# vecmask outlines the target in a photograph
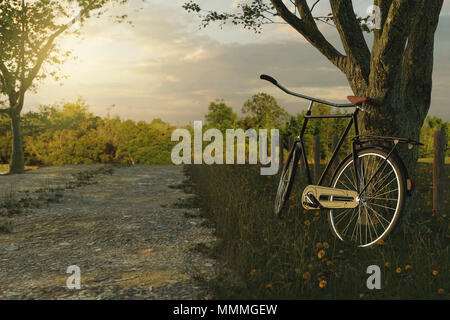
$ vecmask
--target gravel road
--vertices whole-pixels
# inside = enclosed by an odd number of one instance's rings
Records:
[[[212,229],[204,226],[203,219],[199,217],[199,209],[180,208],[177,203],[191,196],[178,187],[184,180],[183,168],[175,166],[145,166],[111,167],[92,165],[42,168],[19,175],[0,175],[0,295],[1,299],[209,299],[201,284],[213,275],[215,262],[194,250],[198,246],[211,247],[215,240]],[[81,275],[81,289],[67,289],[66,282],[69,276],[67,269],[71,265],[79,266]]]

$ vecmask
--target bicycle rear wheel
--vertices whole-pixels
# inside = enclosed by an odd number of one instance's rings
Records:
[[[274,212],[276,216],[281,217],[282,212],[285,204],[290,195],[298,164],[299,158],[300,158],[301,150],[298,145],[298,143],[295,143],[289,154],[285,165],[284,165],[276,195]]]
[[[359,204],[356,208],[348,209],[335,209],[329,210],[328,219],[332,231],[340,240],[353,242],[360,247],[371,247],[381,240],[385,239],[394,228],[400,216],[403,207],[406,187],[405,180],[400,160],[393,154],[386,160],[388,152],[383,149],[375,148],[370,148],[358,151],[358,174],[361,190],[368,184],[365,191],[358,199]],[[353,158],[350,154],[339,166],[335,173],[331,183],[331,187],[352,190],[356,191],[357,187]],[[376,176],[371,180],[378,170]]]

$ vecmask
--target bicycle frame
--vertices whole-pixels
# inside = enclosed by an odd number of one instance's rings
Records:
[[[356,107],[355,111],[353,113],[341,114],[316,115],[312,115],[312,107],[315,101],[311,101],[309,107],[305,116],[301,132],[296,143],[299,143],[302,153],[303,161],[305,165],[307,176],[308,182],[310,185],[313,184],[304,142],[303,138],[306,130],[309,119],[339,118],[350,118],[346,128],[341,136],[337,145],[330,159],[316,184],[317,185],[321,185],[336,158],[339,151],[352,126],[354,127],[355,131],[355,137],[359,137],[359,132],[357,118],[359,111],[358,107],[351,105],[344,105],[347,107]],[[358,139],[355,139],[352,144],[352,152],[354,159],[355,168],[355,172],[357,173],[356,166],[357,168],[356,160],[356,146],[359,142]],[[357,175],[358,189],[359,192],[359,180]],[[323,103],[329,105],[331,104],[325,103]]]
[[[285,92],[290,95],[309,100],[310,104],[306,114],[304,117],[304,121],[301,132],[294,146],[299,143],[301,148],[303,160],[306,169],[308,182],[311,186],[313,183],[310,171],[304,143],[303,139],[309,119],[338,118],[349,118],[350,120],[335,149],[329,161],[316,184],[321,185],[331,166],[335,160],[340,149],[352,126],[354,126],[355,132],[355,136],[352,143],[352,154],[353,160],[358,194],[362,194],[366,187],[361,190],[358,168],[357,145],[361,146],[365,143],[372,140],[379,141],[389,141],[394,143],[393,148],[389,151],[387,156],[383,163],[373,175],[369,182],[377,175],[382,165],[387,161],[394,151],[398,143],[407,143],[410,149],[415,145],[424,145],[421,143],[411,139],[403,138],[362,135],[359,134],[358,123],[357,119],[359,111],[370,111],[366,109],[364,103],[362,106],[351,104],[338,104],[311,97],[290,91],[272,77],[264,74],[260,78],[270,82]],[[344,114],[312,115],[312,107],[315,102],[323,104],[333,107],[353,107],[357,109],[352,113]],[[403,163],[401,163],[405,172],[407,181],[409,180],[407,170]]]

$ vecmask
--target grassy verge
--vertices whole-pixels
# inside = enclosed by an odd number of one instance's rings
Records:
[[[406,299],[449,299],[450,280],[449,265],[449,219],[445,213],[440,217],[431,215],[431,165],[420,162],[419,167],[417,208],[422,218],[415,231],[405,234],[397,232],[390,236],[385,243],[371,249],[356,248],[336,240],[332,235],[327,222],[326,212],[304,212],[298,201],[305,182],[298,174],[291,199],[288,203],[289,209],[283,220],[272,216],[273,201],[279,176],[260,176],[258,166],[187,166],[186,171],[192,182],[202,214],[214,224],[219,241],[214,253],[220,267],[217,278],[211,284],[211,289],[217,299]],[[381,270],[381,290],[367,290],[366,281],[369,276],[366,272],[369,265],[378,265]]]

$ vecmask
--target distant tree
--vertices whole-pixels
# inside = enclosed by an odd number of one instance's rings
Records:
[[[313,157],[313,149],[309,146],[313,145],[313,138],[316,134],[320,136],[321,148],[321,157],[323,158],[331,156],[333,150],[331,149],[332,137],[335,135],[339,135],[343,133],[348,121],[347,119],[339,118],[331,118],[329,119],[310,119],[304,137],[305,145],[309,156]],[[282,131],[283,135],[291,136],[295,137],[299,135],[304,121],[304,117],[307,112],[303,110],[302,112],[290,117]],[[315,104],[312,110],[314,115],[336,114],[340,114],[340,110],[334,110],[329,106],[321,104]],[[341,149],[341,154],[346,154],[351,151],[350,144],[344,144]],[[348,143],[352,137],[348,135]]]
[[[171,126],[159,119],[154,119],[151,124],[140,122],[138,125],[141,129],[136,138],[130,141],[128,147],[128,151],[134,163],[138,164],[153,165],[166,165],[171,164],[171,151],[175,143],[171,141],[171,132],[173,128]]]
[[[445,131],[448,129],[449,125],[449,123],[438,117],[433,117],[429,116],[426,118],[426,122],[430,128],[437,130],[441,130]]]
[[[434,132],[437,130],[441,130],[446,133],[447,141],[450,134],[450,127],[449,123],[440,118],[428,116],[426,119],[425,123],[421,130],[420,141],[425,145],[419,149],[419,153],[420,157],[428,158],[433,156],[434,146]],[[450,150],[448,147],[446,150],[446,156],[450,156]]]
[[[0,113],[8,116],[11,120],[12,148],[10,163],[10,173],[19,173],[24,171],[24,161],[23,142],[21,128],[21,112],[23,108],[26,94],[29,90],[35,90],[40,80],[48,77],[52,77],[57,80],[61,79],[57,68],[66,61],[71,52],[61,52],[57,44],[57,39],[64,34],[78,33],[70,27],[76,23],[83,25],[88,18],[95,17],[101,17],[107,10],[107,4],[124,4],[129,0],[35,0],[31,1],[19,0],[10,0],[8,1],[0,1]],[[126,15],[115,17],[119,23],[125,20]],[[78,9],[79,13],[72,16],[71,11]],[[7,98],[4,102],[2,98]]]
[[[236,123],[237,118],[237,114],[233,111],[231,107],[227,106],[223,100],[216,100],[215,102],[211,102],[208,108],[208,112],[205,116],[206,123],[208,126],[216,128],[223,131],[234,128]]]
[[[245,115],[244,123],[251,124],[256,128],[280,128],[284,125],[288,118],[288,114],[278,103],[274,97],[265,93],[258,93],[260,94],[253,95],[253,97],[245,102],[241,112]]]

